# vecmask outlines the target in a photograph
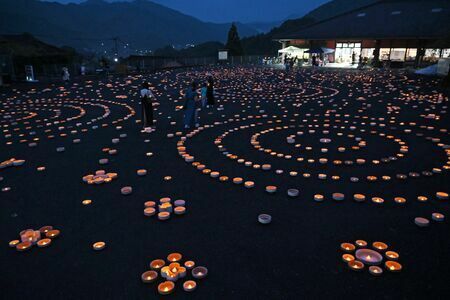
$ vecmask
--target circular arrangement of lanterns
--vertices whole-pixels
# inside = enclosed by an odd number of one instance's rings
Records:
[[[183,255],[179,253],[170,253],[165,260],[159,259],[152,260],[150,264],[150,270],[144,272],[141,276],[142,283],[153,283],[158,281],[160,277],[162,281],[157,286],[157,290],[160,295],[167,295],[172,293],[175,291],[176,283],[180,280],[184,280],[182,286],[184,291],[189,292],[193,292],[197,287],[197,280],[205,278],[208,274],[208,268],[201,266],[197,266],[194,261],[189,260],[182,262]],[[188,279],[189,275],[193,277],[193,279]]]
[[[374,276],[380,276],[384,273],[384,269],[390,272],[400,272],[403,267],[398,261],[400,256],[399,253],[388,249],[388,245],[383,242],[374,242],[369,246],[365,240],[357,240],[353,243],[342,243],[340,247],[345,254],[342,255],[343,262],[346,263],[349,269],[355,271],[360,271],[364,269],[368,266],[369,273]]]
[[[9,244],[10,247],[14,247],[16,250],[21,252],[29,250],[35,245],[40,248],[44,248],[50,246],[53,240],[60,235],[60,230],[53,228],[53,226],[44,226],[37,230],[31,229],[22,230],[19,235],[20,235],[20,239],[10,241]]]

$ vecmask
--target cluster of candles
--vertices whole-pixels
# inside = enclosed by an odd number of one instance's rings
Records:
[[[3,130],[4,137],[7,139],[6,145],[11,145],[15,142],[11,139],[15,136],[21,137],[18,143],[24,143],[28,142],[28,147],[36,147],[42,139],[36,136],[41,132],[47,135],[47,139],[53,139],[57,137],[65,137],[88,131],[88,125],[106,118],[111,115],[111,111],[110,106],[118,106],[127,110],[122,113],[117,113],[118,117],[114,120],[110,120],[110,124],[116,124],[128,119],[136,114],[134,110],[130,105],[116,101],[104,100],[100,89],[95,89],[90,85],[79,86],[75,83],[71,88],[70,93],[65,87],[58,87],[54,89],[48,88],[38,92],[34,89],[30,90],[27,94],[33,94],[35,101],[23,101],[21,105],[17,105],[18,95],[8,98],[2,102],[3,108],[7,108],[4,118],[8,123]],[[94,114],[98,114],[98,106],[103,110],[102,114],[84,122],[73,122],[86,116],[87,109],[95,106]],[[52,91],[57,90],[61,93],[52,98],[47,96],[39,98],[35,96]],[[40,117],[46,115],[39,113],[42,109],[54,113],[54,117],[50,119]],[[90,99],[86,97],[87,91],[95,92],[99,97],[95,99]],[[79,113],[65,117],[62,112],[67,111],[69,108]],[[62,153],[66,148],[58,146],[57,151]],[[73,141],[74,145],[80,142],[81,138],[75,138]],[[27,133],[19,126],[23,124],[26,125]],[[108,127],[109,123],[103,123],[100,127]],[[67,99],[70,95],[79,94],[71,99]],[[93,125],[91,129],[98,129],[99,125]],[[28,98],[30,95],[21,95]],[[99,83],[100,87],[105,84]],[[120,82],[116,82],[118,87]],[[14,111],[12,108],[19,109]],[[29,135],[30,139],[25,138]],[[67,122],[67,126],[63,125]]]
[[[208,275],[208,268],[201,266],[196,266],[194,261],[189,260],[182,263],[182,254],[178,253],[172,253],[167,256],[166,260],[158,259],[151,261],[150,266],[151,270],[144,272],[141,276],[141,280],[145,283],[152,283],[157,281],[159,276],[165,281],[159,283],[157,287],[159,295],[167,295],[173,293],[175,289],[175,285],[178,280],[183,279],[185,280],[182,285],[184,291],[191,292],[195,290],[197,286],[197,281],[190,279],[186,280],[186,278],[190,273],[193,278],[198,280],[204,278]]]
[[[61,232],[57,229],[54,229],[53,226],[42,226],[39,230],[29,229],[24,230],[20,232],[20,239],[13,240],[9,242],[9,246],[14,248],[18,251],[25,251],[31,249],[35,244],[40,248],[44,248],[49,246],[52,242],[52,240],[59,236]]]
[[[117,178],[119,174],[115,173],[108,173],[107,174],[105,170],[98,170],[93,174],[89,174],[85,176],[82,177],[83,181],[89,184],[99,184],[108,183]]]
[[[402,270],[402,266],[398,261],[400,256],[398,252],[388,250],[388,246],[386,243],[377,241],[372,243],[372,247],[370,248],[365,240],[356,240],[355,243],[342,243],[340,249],[346,253],[342,255],[342,259],[352,271],[360,271],[364,269],[366,265],[368,265],[369,273],[375,276],[379,276],[383,274],[383,268],[379,266],[384,263],[385,269],[390,272],[399,272]]]
[[[420,217],[416,217],[414,220],[415,224],[420,227],[426,227],[430,225],[430,221],[428,218]],[[433,221],[438,222],[443,222],[445,219],[445,215],[441,213],[435,212],[436,213],[432,213],[431,217]]]
[[[172,213],[176,215],[182,215],[186,213],[185,200],[175,200],[172,205],[172,200],[168,197],[160,198],[158,206],[155,201],[148,201],[144,203],[145,208],[144,213],[145,216],[151,216],[155,215],[158,209],[158,213],[157,215],[159,220],[163,221],[169,219]]]
[[[2,169],[10,167],[15,167],[23,165],[25,162],[25,160],[20,160],[13,158],[0,162],[0,169]]]
[[[373,117],[361,114],[373,105],[368,102],[370,97],[357,97],[361,104],[358,114],[344,113],[330,107],[324,114],[325,120],[318,118],[319,114],[307,113],[304,119],[298,119],[300,114],[291,114],[282,102],[298,102],[293,104],[299,106],[316,97],[322,107],[325,103],[320,99],[329,97],[318,93],[306,94],[299,98],[288,99],[293,95],[286,94],[285,100],[274,97],[281,109],[284,109],[284,114],[274,115],[264,114],[264,110],[260,109],[258,115],[240,115],[228,116],[222,115],[223,120],[204,125],[182,137],[177,145],[179,153],[183,159],[205,174],[214,178],[218,178],[223,182],[228,180],[228,176],[220,176],[219,170],[210,170],[203,163],[197,162],[185,144],[186,139],[198,134],[206,129],[216,128],[220,126],[230,126],[224,132],[215,138],[214,143],[222,154],[231,160],[243,166],[264,171],[270,171],[280,175],[284,173],[294,176],[300,175],[306,178],[316,178],[320,180],[342,180],[343,176],[332,174],[325,174],[303,173],[298,170],[291,170],[287,172],[275,168],[270,164],[260,162],[256,163],[244,157],[233,154],[223,142],[226,137],[243,130],[253,130],[259,126],[266,126],[272,124],[272,128],[266,128],[252,135],[250,142],[255,149],[273,157],[305,163],[309,166],[315,164],[319,165],[330,164],[340,167],[355,165],[366,165],[380,166],[403,159],[408,156],[410,150],[406,141],[397,136],[384,132],[385,127],[402,133],[414,134],[414,127],[419,127],[415,122],[406,123],[397,121],[395,117]],[[319,150],[323,157],[297,156],[293,153],[285,153],[272,149],[263,147],[258,139],[263,135],[269,133],[277,133],[283,130],[291,130],[297,127],[302,127],[302,131],[287,136],[287,142],[310,153],[314,150],[312,146],[296,144],[296,136],[301,136],[305,134],[320,134],[319,140],[322,144]],[[368,135],[383,139],[398,146],[398,151],[387,156],[374,159],[370,159],[359,156],[352,159],[331,159],[326,156],[335,154],[336,150],[340,153],[356,153],[367,148],[367,142],[362,135]],[[424,176],[428,177],[441,173],[443,169],[450,169],[449,165],[443,165],[442,168],[434,168],[429,170],[411,171],[405,173],[377,175],[368,173],[360,177],[353,176],[348,178],[351,182],[358,182],[364,180],[371,183],[383,181],[402,180]],[[222,101],[232,100],[237,97],[248,103],[247,107],[252,108],[252,95],[245,95],[245,90],[249,90],[247,84],[242,84],[230,82],[232,93],[224,85],[217,89],[223,91]],[[355,143],[349,146],[332,147],[335,141],[331,134],[352,139]],[[422,137],[435,143],[439,147],[444,149],[449,158],[450,152],[445,144],[441,142],[439,138],[433,138],[417,132],[417,137]],[[387,103],[388,115],[392,112],[398,113],[400,108]],[[384,204],[384,199],[379,197],[367,198],[376,204]],[[244,181],[241,177],[237,177],[233,182],[238,184]],[[302,94],[310,90],[299,85]],[[365,201],[365,197],[356,197],[355,201]],[[278,86],[282,83],[267,86],[268,91],[274,86]],[[267,192],[272,193],[276,191],[272,186]],[[251,78],[246,78],[245,82],[251,83]],[[435,127],[427,126],[426,130],[431,130]],[[261,81],[265,74],[261,74],[262,78],[254,79]],[[344,106],[350,103],[345,99]],[[441,132],[447,132],[444,128]],[[399,198],[399,204],[403,200]]]

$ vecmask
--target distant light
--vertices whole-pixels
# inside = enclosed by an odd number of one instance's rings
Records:
[[[118,62],[118,58],[114,58],[114,62]]]
[[[366,16],[366,13],[361,13],[357,14],[357,17],[362,17]]]
[[[430,11],[433,13],[437,13],[442,11],[442,8],[434,8]]]

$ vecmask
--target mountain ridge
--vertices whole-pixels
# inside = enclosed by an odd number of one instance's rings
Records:
[[[201,21],[195,18],[153,2],[145,0],[137,0],[130,2],[116,2],[110,3],[100,0],[91,0],[78,4],[63,4],[55,2],[43,2],[35,0],[0,0],[0,34],[29,32],[46,42],[61,46],[67,45],[79,50],[110,51],[109,47],[114,47],[113,38],[118,37],[121,42],[120,47],[128,47],[127,51],[130,52],[130,46],[133,50],[151,50],[168,45],[176,45],[197,44],[213,40],[225,41],[228,30],[231,24],[219,24]],[[238,24],[242,36],[247,36],[258,33],[257,31],[242,24]],[[125,52],[124,48],[120,48]]]

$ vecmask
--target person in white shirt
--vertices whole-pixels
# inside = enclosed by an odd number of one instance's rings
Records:
[[[144,81],[142,88],[140,92],[141,97],[142,117],[143,131],[141,132],[146,132],[148,133],[153,131],[152,127],[154,122],[153,115],[153,103],[154,95],[150,89],[148,83]]]
[[[70,79],[70,75],[69,71],[67,67],[64,67],[62,70],[62,78],[64,82],[68,82]]]

